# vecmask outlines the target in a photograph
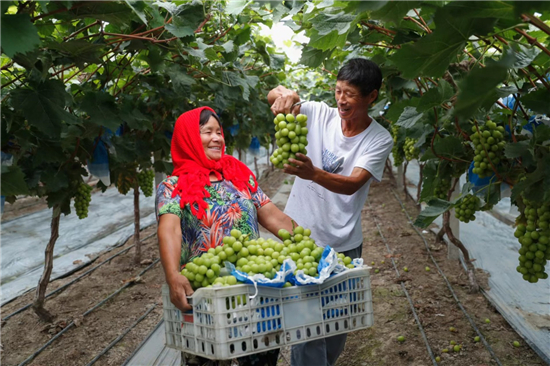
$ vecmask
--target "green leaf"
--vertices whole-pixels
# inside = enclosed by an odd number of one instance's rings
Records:
[[[46,187],[49,192],[54,192],[62,190],[69,187],[69,178],[64,170],[60,170],[50,167],[44,171],[41,175],[41,181]]]
[[[522,164],[525,166],[529,166],[535,163],[534,156],[534,150],[530,146],[530,141],[520,141],[516,143],[507,143],[504,150],[505,156],[509,159],[522,158]]]
[[[145,25],[148,25],[147,18],[144,9],[146,4],[142,1],[130,0],[125,0],[125,2],[139,18]]]
[[[396,125],[404,127],[406,129],[413,127],[419,121],[420,121],[423,116],[423,113],[417,111],[416,107],[405,107],[404,111],[403,112],[399,118],[396,123]]]
[[[336,30],[338,35],[342,35],[348,33],[352,24],[356,17],[351,14],[347,14],[343,11],[336,14],[325,12],[321,12],[312,19],[311,20],[313,28],[316,29],[319,35],[326,35]]]
[[[63,83],[59,80],[48,80],[37,85],[35,89],[17,89],[12,92],[12,101],[14,108],[20,110],[28,121],[30,125],[35,127],[42,132],[51,137],[58,137],[61,131],[61,126],[62,122],[75,122],[75,117],[65,110],[66,101],[71,97],[65,91]]]
[[[429,200],[427,207],[423,210],[419,214],[414,223],[414,225],[423,228],[425,228],[431,224],[437,217],[441,215],[452,207],[452,203],[436,198]]]
[[[18,166],[9,166],[1,165],[1,196],[8,196],[25,195],[29,194],[24,174]]]
[[[104,126],[114,131],[118,128],[122,121],[118,115],[118,111],[114,97],[107,93],[100,91],[96,92],[88,92],[84,97],[81,104],[81,109],[87,113],[90,117],[90,122],[100,126]]]
[[[167,73],[170,78],[175,90],[184,94],[189,94],[191,91],[191,86],[195,84],[195,79],[182,70],[179,66],[173,65],[175,66],[170,67]]]
[[[344,46],[347,38],[347,34],[340,35],[337,30],[332,31],[326,35],[320,35],[314,28],[309,36],[310,38],[309,46],[319,49],[323,51],[329,50],[335,47],[340,47]]]
[[[371,19],[381,20],[394,23],[397,25],[400,23],[409,10],[421,6],[421,1],[390,1],[380,9],[375,11],[371,15]]]
[[[456,158],[464,155],[465,149],[463,144],[461,140],[454,136],[447,136],[442,138],[436,137],[434,144],[434,149],[437,155],[449,158]]]
[[[104,45],[91,43],[84,40],[77,39],[66,42],[59,43],[53,42],[48,43],[47,47],[64,53],[71,57],[78,67],[82,69],[85,67],[85,63],[90,64],[101,64],[101,56]]]
[[[454,92],[452,88],[449,83],[442,79],[441,79],[437,88],[432,88],[421,97],[417,107],[418,112],[423,112],[431,108],[439,106],[453,96]]]
[[[1,28],[2,40],[1,44],[2,50],[8,57],[12,58],[17,53],[25,53],[31,51],[40,44],[41,41],[36,28],[30,19],[29,15],[25,14],[17,14],[13,15],[5,14],[1,14]]]
[[[326,58],[329,57],[333,50],[323,51],[309,46],[305,46],[302,50],[302,54],[299,63],[312,68],[315,68],[321,65]]]
[[[538,55],[538,54],[542,52],[541,50],[535,47],[528,47],[520,44],[516,44],[512,46],[514,53],[515,60],[513,67],[516,69],[520,69],[529,66]]]
[[[237,73],[229,71],[224,71],[223,74],[224,81],[225,81],[231,86],[238,86],[241,88],[244,100],[248,101],[250,93],[249,88],[249,83],[244,79],[240,77]]]
[[[286,60],[286,56],[281,54],[270,54],[269,57],[270,61],[270,65],[272,69],[279,70],[284,68],[285,60]]]
[[[241,0],[229,0],[225,9],[225,13],[231,15],[238,15],[242,13],[242,11],[253,1]]]
[[[458,117],[467,118],[477,113],[478,108],[490,106],[498,99],[497,94],[497,86],[501,84],[506,78],[508,74],[508,69],[503,63],[490,63],[484,68],[474,68],[459,85],[460,92],[459,92],[455,106],[455,112]]]
[[[128,10],[127,4],[114,2],[96,2],[92,1],[81,4],[77,7],[72,8],[69,12],[55,15],[61,19],[88,18],[96,20],[102,20],[114,25],[129,25],[132,20],[136,18],[134,13]]]
[[[523,105],[528,108],[536,112],[543,114],[550,114],[550,90],[543,88],[539,88],[539,89],[521,97],[520,99]]]

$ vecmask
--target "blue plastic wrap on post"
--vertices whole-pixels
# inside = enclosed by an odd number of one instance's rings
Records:
[[[240,128],[240,125],[236,124],[237,125],[233,125],[228,128],[231,135],[231,136],[235,136],[237,135]]]
[[[255,136],[251,139],[251,142],[249,148],[249,152],[254,156],[258,156],[260,153],[260,143],[259,139]]]
[[[91,161],[88,161],[88,169],[91,174],[97,177],[101,180],[104,185],[109,186],[111,182],[110,181],[109,160],[108,153],[106,145],[104,141],[98,137],[96,140],[96,146],[93,152],[93,156]]]

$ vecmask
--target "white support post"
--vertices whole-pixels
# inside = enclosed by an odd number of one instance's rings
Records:
[[[450,228],[457,239],[460,239],[460,229],[459,220],[455,217],[454,207],[450,213],[449,224]],[[459,249],[453,244],[449,241],[448,244],[448,253],[447,257],[451,260],[459,260]],[[451,196],[451,200],[453,200],[461,194],[460,184],[457,184]]]
[[[400,164],[397,168],[397,187],[398,191],[404,190],[403,189],[403,164]]]

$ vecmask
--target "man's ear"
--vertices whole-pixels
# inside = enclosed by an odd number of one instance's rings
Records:
[[[369,94],[369,98],[371,98],[371,102],[369,103],[372,103],[377,99],[378,95],[378,90],[374,89],[376,90],[374,90]]]

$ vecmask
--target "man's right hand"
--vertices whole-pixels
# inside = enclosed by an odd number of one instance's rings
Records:
[[[292,105],[300,101],[300,98],[296,92],[288,89],[282,86],[278,86],[269,92],[268,97],[268,101],[271,105],[272,112],[276,115],[280,113],[287,114],[293,112],[299,112],[299,110],[291,110]]]
[[[190,283],[188,279],[184,276],[178,273],[172,276],[167,280],[170,292],[170,300],[177,308],[183,312],[185,312],[192,309],[187,300],[187,296],[191,296],[194,292]]]

